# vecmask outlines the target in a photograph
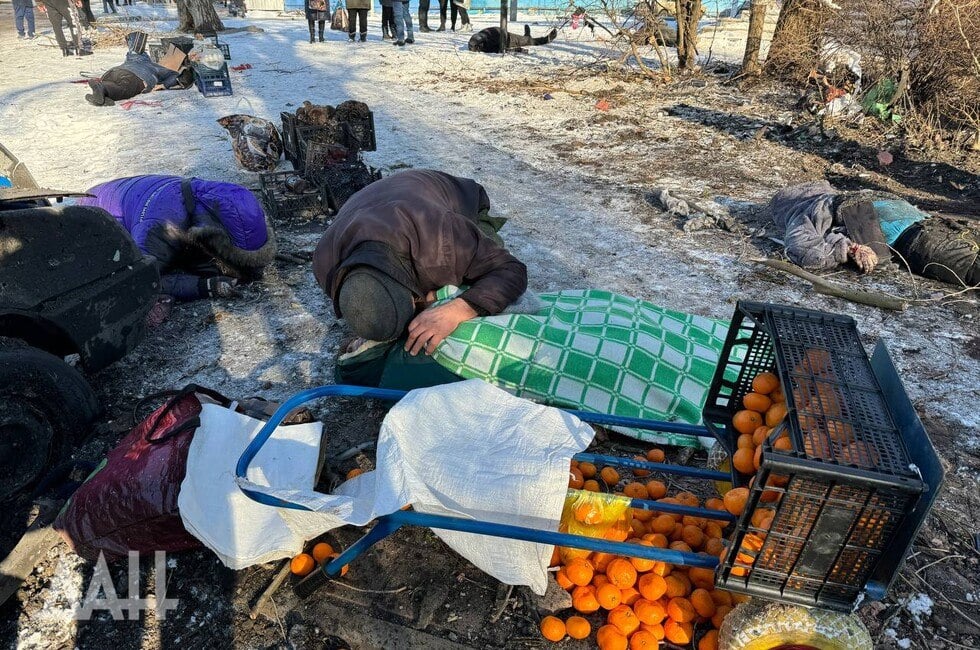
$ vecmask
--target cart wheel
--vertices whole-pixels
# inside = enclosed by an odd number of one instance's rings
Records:
[[[873,650],[873,644],[869,633],[861,621],[852,615],[824,610],[774,603],[755,599],[748,603],[741,604],[726,617],[720,631],[719,646],[722,650]]]

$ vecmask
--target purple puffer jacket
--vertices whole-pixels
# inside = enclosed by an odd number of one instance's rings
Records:
[[[186,209],[181,184],[184,179],[177,176],[148,175],[112,180],[87,190],[93,197],[79,200],[80,204],[101,207],[114,216],[131,234],[136,244],[143,252],[156,258],[165,271],[186,259],[188,251],[197,251],[213,258],[223,273],[239,277],[247,277],[271,262],[276,252],[274,233],[257,198],[247,189],[236,184],[198,179],[189,179],[195,205],[192,214]]]

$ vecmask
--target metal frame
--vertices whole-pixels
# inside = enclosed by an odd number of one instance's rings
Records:
[[[318,581],[340,574],[341,569],[375,544],[407,525],[465,532],[630,556],[681,565],[714,569],[718,563],[717,557],[525,527],[410,511],[395,512],[378,518],[371,530],[332,561],[321,565],[311,577]],[[407,393],[403,391],[343,385],[330,385],[307,390],[293,396],[280,406],[243,452],[236,466],[236,477],[244,478],[253,459],[282,421],[293,411],[308,402],[325,397],[345,397],[398,401]],[[653,471],[713,481],[731,481],[729,473],[707,469],[650,462],[580,452],[572,458],[579,461]],[[666,422],[564,409],[585,422],[608,426],[618,426],[701,436],[712,435],[705,426]],[[645,500],[633,499],[630,507],[701,517],[729,522],[735,519],[729,512]],[[307,507],[242,487],[242,492],[252,500],[269,506],[310,511]]]

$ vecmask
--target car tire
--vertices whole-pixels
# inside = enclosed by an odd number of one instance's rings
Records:
[[[826,610],[769,602],[754,598],[750,602],[739,605],[726,616],[719,634],[719,649],[728,650],[873,650],[873,642],[864,624],[854,615]]]
[[[100,411],[97,399],[83,376],[58,357],[15,340],[0,337],[0,501],[5,500],[38,480],[46,470],[59,462],[70,448],[87,432]]]

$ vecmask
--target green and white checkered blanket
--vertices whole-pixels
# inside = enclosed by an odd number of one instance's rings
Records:
[[[537,402],[601,413],[700,424],[701,412],[727,333],[729,322],[669,310],[647,302],[600,290],[573,290],[539,295],[545,307],[535,314],[507,314],[478,318],[462,323],[437,349],[432,357],[448,370],[465,378],[478,378]],[[651,443],[691,446],[701,445],[696,437],[631,429],[622,432]],[[448,298],[458,289],[450,286],[441,290],[439,298]]]

